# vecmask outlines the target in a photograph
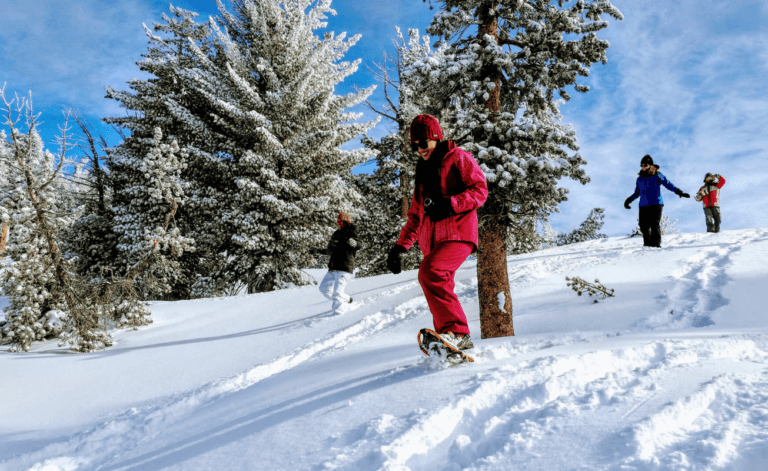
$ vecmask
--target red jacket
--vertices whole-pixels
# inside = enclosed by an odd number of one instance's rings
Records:
[[[718,183],[709,183],[699,189],[695,197],[696,201],[702,201],[705,208],[712,207],[719,207],[719,198],[720,190],[724,185],[726,181],[724,177],[718,176]]]
[[[417,183],[408,214],[408,221],[401,231],[397,244],[409,249],[417,239],[422,252],[426,257],[436,244],[446,241],[462,241],[471,242],[477,249],[478,241],[478,220],[476,211],[487,199],[488,191],[485,176],[476,161],[471,154],[457,147],[452,141],[448,141],[448,152],[442,159],[440,167],[440,187],[442,195],[450,198],[452,208],[456,214],[434,223],[424,212],[423,199],[423,183]]]

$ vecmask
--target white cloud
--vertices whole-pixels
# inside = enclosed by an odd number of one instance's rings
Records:
[[[7,88],[25,95],[30,89],[36,98],[36,107],[74,106],[97,114],[109,110],[110,104],[103,98],[105,85],[125,87],[125,79],[140,74],[135,64],[146,47],[147,42],[141,24],[158,18],[142,0],[123,0],[119,2],[107,2],[95,0],[83,0],[62,2],[51,0],[24,2],[13,0],[0,0],[0,53],[3,63],[0,82],[7,82]]]
[[[594,65],[590,79],[593,91],[575,98],[563,107],[564,121],[573,123],[579,136],[582,155],[591,163],[586,168],[593,181],[586,186],[563,182],[571,191],[571,200],[562,206],[563,216],[553,218],[553,226],[563,230],[583,219],[592,207],[607,207],[604,231],[610,235],[626,234],[634,226],[637,215],[637,201],[630,212],[623,209],[623,200],[632,193],[641,156],[649,152],[675,185],[692,194],[698,189],[706,172],[718,172],[728,177],[723,194],[724,228],[768,227],[768,215],[755,209],[768,205],[768,196],[756,189],[768,180],[768,90],[764,78],[768,72],[768,41],[759,25],[764,24],[768,14],[762,4],[753,2],[718,2],[703,7],[700,3],[678,2],[649,3],[616,1],[625,16],[625,21],[614,21],[601,35],[610,41],[609,66]],[[679,220],[677,227],[687,231],[701,231],[704,227],[701,205],[692,200],[682,200],[663,189],[665,214]]]
[[[570,200],[562,205],[562,214],[552,216],[553,227],[563,230],[580,223],[594,206],[607,208],[605,232],[611,235],[627,234],[637,218],[637,202],[631,212],[623,209],[622,202],[632,192],[640,158],[649,152],[675,184],[693,194],[707,170],[725,174],[729,181],[723,191],[724,228],[768,227],[768,196],[762,189],[768,181],[768,86],[768,40],[763,32],[768,21],[768,3],[761,0],[690,2],[639,2],[631,0],[612,0],[625,15],[625,21],[612,21],[608,29],[597,34],[611,42],[608,65],[595,64],[587,81],[593,90],[586,94],[573,93],[574,98],[563,106],[564,122],[574,123],[592,182],[585,186],[567,180],[561,183],[571,189]],[[123,0],[116,2],[97,0],[0,0],[0,84],[7,82],[6,92],[34,93],[36,109],[47,112],[52,136],[56,131],[53,117],[61,106],[79,107],[91,120],[124,113],[112,100],[103,99],[105,85],[126,90],[128,78],[145,76],[135,65],[148,46],[141,24],[159,21],[161,12],[167,12],[168,3],[151,0]],[[352,83],[364,88],[377,82],[364,66],[381,61],[384,48],[391,52],[395,23],[404,31],[413,26],[424,32],[433,14],[423,2],[379,0],[336,2],[331,6],[338,10],[338,16],[329,18],[329,30],[364,35],[360,42],[348,52],[344,60],[365,59],[358,72],[338,88],[337,94],[349,93]],[[702,209],[694,200],[681,200],[664,189],[665,211],[683,230],[703,230]],[[178,0],[174,5],[200,12],[215,13],[214,0]],[[391,132],[391,125],[385,119],[369,134],[378,138]],[[385,105],[381,84],[370,100],[380,110]],[[366,120],[376,116],[371,111],[359,106]]]

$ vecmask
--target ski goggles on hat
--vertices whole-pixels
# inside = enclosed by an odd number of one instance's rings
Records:
[[[411,142],[411,148],[413,152],[417,152],[419,148],[420,149],[426,149],[428,146],[428,140],[426,139],[420,139],[419,141],[415,142]]]

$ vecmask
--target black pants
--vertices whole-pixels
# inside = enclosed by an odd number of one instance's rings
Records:
[[[719,207],[709,207],[704,209],[704,211],[706,220],[707,232],[719,232],[720,228],[721,219]]]
[[[639,225],[643,236],[644,246],[657,247],[661,247],[661,242],[660,223],[662,216],[663,205],[650,205],[639,208]]]

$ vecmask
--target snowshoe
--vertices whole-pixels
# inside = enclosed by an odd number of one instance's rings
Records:
[[[430,356],[430,352],[438,356],[442,356],[452,363],[474,362],[473,358],[461,351],[459,346],[457,345],[456,338],[447,338],[449,335],[442,336],[431,329],[425,328],[420,330],[416,337],[420,348],[425,355]],[[459,340],[458,344],[462,343]],[[469,343],[471,346],[471,339]]]

